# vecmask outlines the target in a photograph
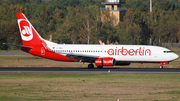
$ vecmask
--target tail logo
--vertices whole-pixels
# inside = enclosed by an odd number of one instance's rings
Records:
[[[21,36],[24,41],[28,41],[32,40],[33,36],[32,29],[31,25],[29,24],[27,20],[23,19],[19,19],[21,20],[18,20],[20,27],[21,32]]]

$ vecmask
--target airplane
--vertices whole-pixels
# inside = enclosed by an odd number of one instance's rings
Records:
[[[159,68],[163,68],[163,65],[165,65],[174,60],[178,59],[178,55],[174,53],[168,49],[161,47],[157,46],[139,45],[106,45],[101,43],[101,45],[97,44],[98,45],[80,44],[59,44],[43,39],[29,21],[23,13],[16,13],[19,28],[23,44],[24,45],[14,45],[20,47],[22,51],[29,53],[34,56],[37,56],[50,59],[59,61],[74,62],[85,62],[89,63],[88,68],[94,68],[94,64],[99,68],[103,68],[103,66],[122,66],[129,65],[132,63],[158,63],[160,64]]]

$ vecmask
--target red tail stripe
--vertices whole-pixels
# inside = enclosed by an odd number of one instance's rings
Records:
[[[26,17],[21,13],[16,13],[17,19],[26,19]]]

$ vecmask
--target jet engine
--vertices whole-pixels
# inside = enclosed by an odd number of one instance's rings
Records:
[[[98,66],[114,66],[116,63],[115,59],[110,57],[105,57],[107,58],[99,58],[95,60],[95,65]]]

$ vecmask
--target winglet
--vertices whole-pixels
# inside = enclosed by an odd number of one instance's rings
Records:
[[[101,40],[98,40],[100,45],[103,45]]]
[[[103,44],[101,40],[97,40],[99,41],[99,45],[105,45],[104,42]]]

